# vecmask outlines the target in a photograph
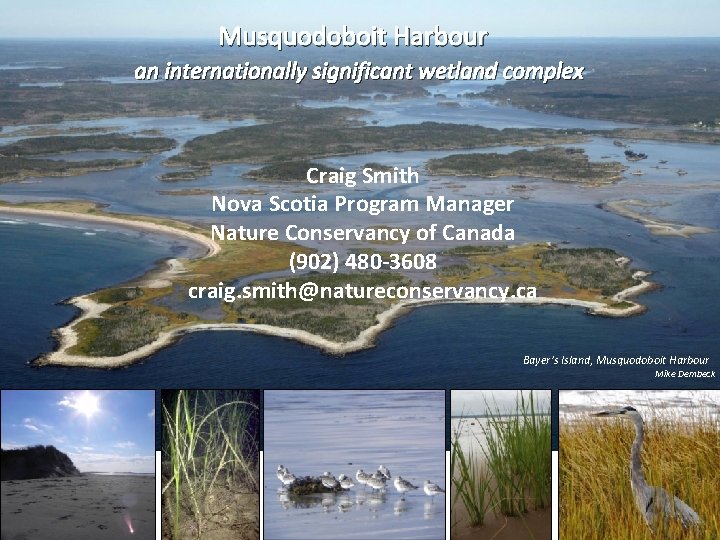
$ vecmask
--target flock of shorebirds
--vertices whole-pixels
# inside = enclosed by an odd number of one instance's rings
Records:
[[[377,471],[371,474],[364,472],[362,468],[357,471],[355,477],[358,484],[369,487],[375,491],[381,491],[385,489],[387,481],[392,479],[390,471],[381,464]],[[355,482],[349,477],[342,473],[337,479],[329,472],[325,472],[320,476],[320,480],[323,486],[329,489],[334,489],[338,487],[348,490],[355,486]],[[297,477],[293,474],[283,465],[279,465],[276,473],[278,478],[286,488],[290,487],[297,481]],[[404,479],[398,475],[393,481],[394,488],[403,496],[408,492],[419,489],[419,487]],[[440,494],[444,494],[445,490],[436,484],[426,480],[423,485],[423,489],[427,496],[433,497]]]

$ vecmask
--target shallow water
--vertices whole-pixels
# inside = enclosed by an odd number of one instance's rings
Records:
[[[430,87],[431,96],[398,100],[392,99],[380,101],[375,99],[323,101],[307,100],[303,102],[304,106],[319,108],[338,106],[352,107],[369,111],[370,115],[364,119],[374,124],[382,126],[428,122],[443,122],[481,125],[486,127],[500,129],[509,128],[532,128],[536,127],[560,129],[610,129],[622,127],[632,127],[632,124],[601,120],[583,119],[558,115],[552,115],[520,109],[509,104],[496,104],[485,99],[469,98],[461,95],[468,92],[482,92],[492,85],[485,81],[455,81]],[[452,102],[455,106],[446,106],[446,102]]]
[[[382,391],[292,391],[288,392],[266,391],[264,400],[264,530],[266,539],[293,538],[444,538],[445,522],[445,502],[443,497],[429,498],[422,490],[422,483],[428,479],[444,488],[445,452],[445,409],[444,392]],[[329,494],[297,498],[280,489],[275,470],[281,463],[297,476],[318,476],[328,470],[337,477],[342,473],[355,479],[355,472],[360,468],[370,473],[382,464],[389,469],[393,478],[399,475],[421,488],[407,494],[404,501],[389,481],[385,493],[376,493],[357,485],[345,494]]]

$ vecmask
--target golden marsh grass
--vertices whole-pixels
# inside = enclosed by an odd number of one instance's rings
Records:
[[[703,521],[703,527],[695,531],[685,531],[679,523],[673,522],[664,530],[659,529],[653,534],[635,504],[630,484],[630,450],[636,432],[632,424],[619,418],[597,418],[580,413],[560,418],[560,539],[619,539],[628,540],[662,538],[694,538],[707,540],[720,538],[720,428],[718,419],[712,417],[709,410],[690,410],[691,418],[661,410],[644,413],[645,437],[641,456],[646,480],[649,485],[662,487],[691,506]]]

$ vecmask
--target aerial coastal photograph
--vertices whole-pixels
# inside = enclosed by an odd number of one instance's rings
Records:
[[[642,539],[653,538],[684,539],[713,539],[720,533],[720,507],[717,496],[720,475],[716,459],[720,452],[720,390],[606,390],[560,390],[559,403],[560,433],[559,437],[560,539],[586,538],[590,539],[613,538]]]
[[[3,540],[74,538],[81,540],[138,538],[147,540],[156,538],[155,483],[155,391],[108,391],[2,390],[1,508],[2,514],[1,536]]]
[[[382,539],[389,538],[444,539],[446,518],[445,459],[445,392],[416,390],[265,390],[264,395],[264,475],[262,479],[264,495],[264,538],[268,540],[317,538]]]
[[[505,388],[526,379],[529,360],[572,357],[566,366],[543,365],[533,380],[544,388],[559,375],[582,387],[589,373],[617,374],[596,363],[596,358],[675,357],[688,375],[672,383],[703,388],[715,384],[694,370],[716,367],[720,313],[709,300],[719,294],[720,37],[708,24],[718,7],[703,2],[677,26],[678,7],[664,4],[649,17],[633,6],[620,18],[607,18],[599,1],[582,14],[568,4],[564,21],[547,15],[511,24],[507,9],[462,2],[452,9],[409,10],[408,4],[337,8],[321,19],[289,4],[281,17],[263,6],[249,14],[223,1],[202,15],[171,8],[129,16],[113,5],[76,20],[44,2],[10,6],[0,27],[0,247],[3,253],[0,370],[4,384],[43,388],[52,385],[150,387],[219,387],[229,379],[242,388],[345,387],[492,387],[500,376]],[[249,31],[308,31],[323,37],[345,27],[387,29],[389,46],[287,46],[251,43]],[[241,24],[245,43],[218,46],[218,27],[231,29]],[[429,30],[417,43],[393,44],[392,35],[406,28]],[[284,293],[310,286],[338,293],[309,300]],[[621,373],[654,382],[654,369],[626,364]],[[348,291],[417,291],[421,297],[342,293]],[[373,67],[413,66],[413,78]],[[155,32],[159,16],[173,23]],[[195,67],[208,78],[185,77]],[[464,43],[437,47],[454,36]]]

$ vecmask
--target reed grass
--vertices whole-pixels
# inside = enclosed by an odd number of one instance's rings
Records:
[[[528,511],[530,504],[535,509],[544,508],[550,503],[551,467],[550,417],[538,411],[537,397],[531,391],[526,399],[524,393],[519,393],[516,403],[515,414],[510,416],[503,415],[497,406],[493,409],[488,407],[489,413],[486,425],[482,427],[487,444],[483,447],[488,467],[497,485],[497,497],[502,515],[517,516]]]
[[[668,527],[653,534],[635,504],[630,485],[629,461],[630,449],[635,433],[632,424],[618,419],[605,419],[579,415],[568,416],[560,423],[560,538],[597,540],[611,538],[632,540],[660,538],[691,538],[707,540],[720,538],[720,426],[717,418],[713,418],[707,410],[695,409],[692,418],[683,418],[658,410],[645,415],[646,431],[642,454],[643,468],[648,484],[661,487],[684,501],[697,511],[705,525],[699,530],[685,531],[679,523],[671,522]]]
[[[547,410],[547,405],[540,405],[536,393],[518,394],[514,414],[502,413],[497,405],[486,404],[488,412],[484,418],[476,418],[482,429],[482,438],[471,432],[481,451],[481,455],[475,455],[472,450],[466,452],[461,446],[460,435],[466,419],[460,419],[460,429],[453,435],[451,460],[452,480],[457,500],[462,501],[468,513],[470,525],[482,525],[490,509],[497,515],[522,516],[531,509],[540,509],[549,505],[551,494],[551,460],[550,417],[542,411]]]
[[[463,449],[458,439],[459,435],[455,435],[452,442],[451,463],[451,476],[456,496],[455,503],[458,499],[462,501],[468,513],[470,526],[483,525],[487,512],[491,509],[495,493],[487,468],[477,456],[471,450],[466,453]],[[458,433],[462,431],[465,420],[460,421]]]
[[[170,477],[163,487],[163,495],[170,489],[170,511],[174,538],[181,537],[180,522],[181,515],[185,512],[194,517],[197,537],[202,537],[206,499],[221,482],[228,487],[243,483],[255,491],[259,489],[257,470],[259,447],[256,435],[257,431],[258,405],[250,393],[242,391],[199,391],[182,390],[170,393],[170,397],[163,401],[163,460],[170,463]]]

